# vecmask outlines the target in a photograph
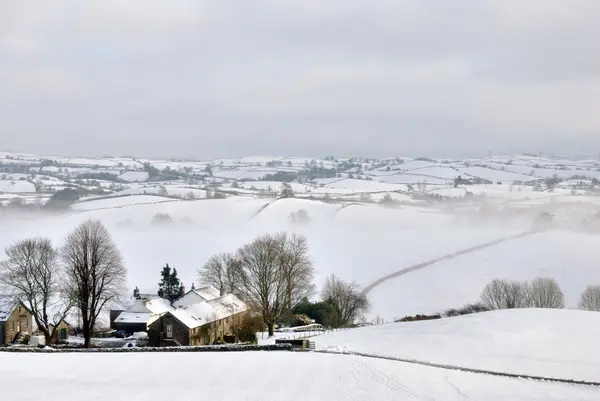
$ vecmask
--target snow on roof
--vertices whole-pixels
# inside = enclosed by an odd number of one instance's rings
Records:
[[[135,313],[151,313],[150,309],[146,306],[146,301],[140,299],[136,299],[131,306],[129,306],[126,310],[126,312]]]
[[[115,322],[120,323],[142,323],[147,324],[150,318],[153,314],[152,313],[134,312],[122,312],[115,320]]]
[[[211,300],[220,297],[220,292],[215,288],[211,286],[207,286],[196,289],[193,289],[189,291],[184,295],[172,304],[177,308],[187,307],[188,306],[197,303]]]
[[[145,301],[145,305],[148,310],[154,314],[161,314],[174,309],[170,302],[166,299],[158,297]]]
[[[192,290],[206,300],[211,300],[220,297],[220,293],[217,289],[212,286],[208,285],[210,286],[206,286],[196,289]]]
[[[174,310],[170,313],[190,329],[202,326],[234,315],[248,310],[248,306],[233,294],[227,294],[222,297],[185,306]]]
[[[12,313],[19,303],[20,302],[10,299],[0,299],[0,322],[5,321],[9,318]]]
[[[163,314],[174,309],[168,300],[158,297],[150,299],[137,299],[124,311],[119,314],[115,320],[118,323],[143,323],[150,324]]]

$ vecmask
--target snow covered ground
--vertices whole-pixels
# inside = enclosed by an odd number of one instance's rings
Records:
[[[419,313],[434,313],[441,312],[451,307],[458,307],[479,301],[481,292],[486,284],[496,278],[511,280],[530,280],[540,276],[555,278],[565,295],[566,307],[576,308],[581,294],[587,285],[600,284],[600,270],[597,262],[600,258],[600,249],[597,245],[598,236],[562,231],[550,231],[502,243],[488,248],[435,264],[383,283],[368,293],[372,307],[370,317],[378,315],[387,321]],[[429,247],[419,248],[416,241],[411,253],[423,252],[416,257],[421,262],[430,256],[443,252]],[[450,236],[454,235],[466,238],[457,231],[441,231],[438,238],[430,234],[431,244],[448,244],[448,239],[443,239],[444,235]],[[405,257],[396,265],[398,269],[410,266],[412,261]],[[455,242],[455,249],[462,247]],[[421,244],[428,243],[423,238]]]
[[[237,353],[147,353],[122,354],[3,354],[0,366],[0,389],[10,390],[11,399],[26,401],[39,400],[41,390],[45,400],[113,400],[146,401],[172,399],[185,400],[244,401],[322,401],[350,400],[371,401],[392,401],[417,400],[440,401],[479,400],[491,401],[510,400],[534,401],[591,401],[600,399],[600,388],[479,375],[361,357],[310,353],[272,352],[241,352]]]
[[[352,330],[331,333],[314,338],[317,349],[345,352],[353,352],[415,360],[507,373],[600,382],[600,349],[595,345],[600,335],[600,313],[572,310],[528,309],[514,309],[488,312],[429,321],[384,324]]]
[[[196,269],[214,253],[232,251],[261,234],[285,230],[306,235],[316,271],[316,283],[319,287],[327,275],[334,273],[346,280],[352,280],[364,285],[406,266],[486,241],[504,237],[514,233],[514,229],[501,229],[464,225],[455,222],[452,216],[422,208],[390,209],[376,205],[352,206],[341,209],[342,205],[298,199],[273,200],[241,197],[191,201],[158,202],[151,196],[131,196],[79,203],[74,206],[85,211],[63,216],[48,216],[27,220],[8,216],[2,223],[9,230],[0,230],[0,250],[17,239],[40,235],[49,237],[59,246],[65,236],[81,222],[90,218],[103,220],[123,255],[128,271],[128,283],[131,288],[137,285],[143,291],[154,292],[160,267],[167,263],[178,269],[179,275],[188,286],[196,277]],[[311,220],[307,225],[290,224],[289,214],[305,208]],[[152,219],[156,213],[168,213],[174,222],[168,226],[152,226]],[[144,199],[144,204],[125,204],[135,199]]]
[[[36,192],[34,184],[30,182],[21,180],[12,180],[9,179],[5,180],[0,180],[0,192],[11,193],[34,193]]]

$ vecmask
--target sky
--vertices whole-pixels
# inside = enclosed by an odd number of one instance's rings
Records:
[[[0,150],[58,155],[217,158],[255,154],[325,156],[461,156],[509,152],[600,152],[600,0],[454,0],[448,3],[435,0],[126,0],[0,0]]]

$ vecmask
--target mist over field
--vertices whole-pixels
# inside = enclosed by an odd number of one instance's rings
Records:
[[[599,202],[590,179],[558,179],[555,184],[552,177],[586,175],[596,180],[597,171],[586,168],[588,162],[574,162],[569,169],[540,165],[538,160],[523,159],[513,163],[505,159],[489,159],[475,167],[472,161],[441,162],[437,161],[372,161],[358,172],[336,173],[335,178],[290,182],[294,197],[281,199],[282,183],[263,179],[279,169],[295,175],[309,162],[295,161],[290,168],[285,160],[265,169],[247,160],[205,163],[151,161],[161,170],[182,175],[177,180],[150,181],[145,167],[103,159],[64,160],[64,168],[44,167],[32,176],[16,173],[14,186],[7,179],[6,186],[16,191],[5,202],[1,217],[0,248],[16,240],[34,236],[49,237],[57,247],[78,224],[88,219],[100,220],[108,229],[123,256],[128,272],[127,283],[130,290],[137,286],[144,294],[157,292],[160,267],[166,263],[177,269],[180,278],[187,288],[198,282],[197,269],[216,253],[232,252],[262,234],[282,232],[297,233],[307,237],[310,255],[315,271],[316,290],[312,298],[318,301],[324,279],[332,274],[367,288],[371,307],[366,319],[389,321],[408,315],[439,312],[478,301],[482,288],[493,278],[525,280],[548,275],[559,281],[565,293],[567,307],[576,308],[581,291],[590,283],[600,282],[600,274],[594,266],[600,252],[595,245]],[[74,203],[66,211],[54,212],[33,205],[43,204],[53,192],[72,185],[83,189],[105,191],[104,195],[89,195]],[[433,263],[408,274],[370,285],[401,270],[504,238],[506,241]],[[86,168],[84,163],[104,165],[103,174],[115,172],[118,181],[72,179],[78,175],[97,174],[97,170]],[[42,192],[23,193],[18,192],[25,183],[34,183]],[[552,216],[551,226],[541,228],[537,221],[544,213]],[[306,221],[295,221],[292,215],[305,210]],[[167,215],[171,220],[161,225],[155,221],[157,215]],[[16,196],[22,197],[22,208],[10,207]],[[208,176],[204,182],[192,177],[196,170]],[[206,165],[212,165],[211,176],[206,173]]]

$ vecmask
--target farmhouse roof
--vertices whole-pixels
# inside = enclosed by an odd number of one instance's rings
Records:
[[[233,294],[226,294],[224,296],[196,303],[178,308],[170,312],[173,316],[190,329],[196,328],[240,313],[248,310],[248,306]]]

